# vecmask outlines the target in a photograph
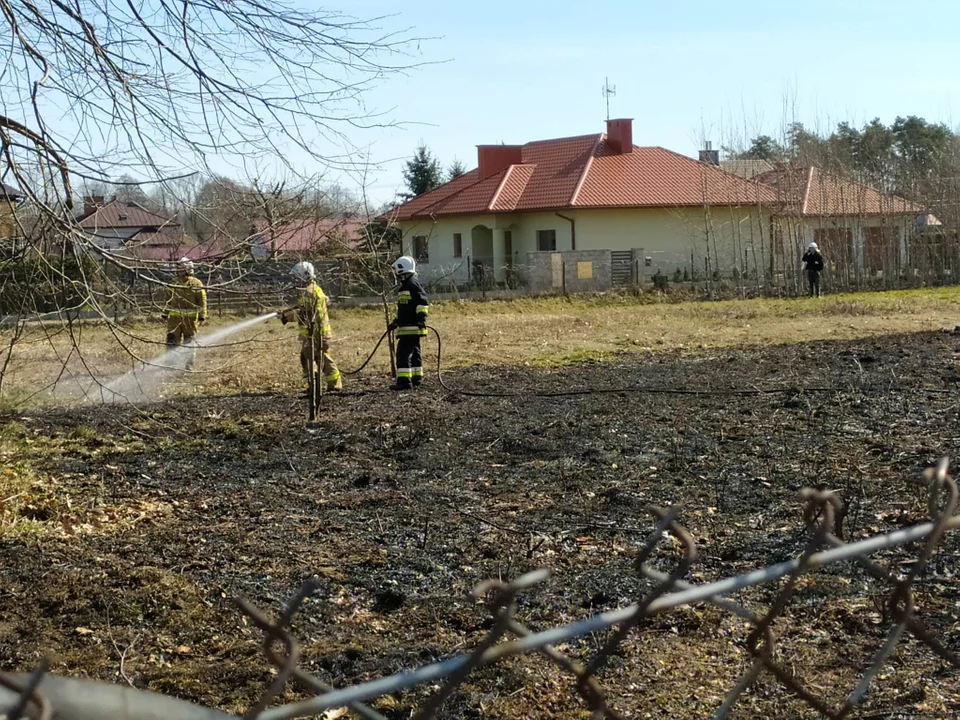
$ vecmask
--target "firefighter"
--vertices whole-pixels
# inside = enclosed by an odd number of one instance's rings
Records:
[[[820,273],[824,270],[824,260],[822,255],[819,250],[817,243],[811,242],[808,246],[802,258],[802,263],[804,263],[808,281],[809,289],[809,295],[812,297],[821,297]]]
[[[303,261],[298,263],[291,268],[291,274],[301,286],[296,305],[280,313],[282,324],[297,319],[301,344],[300,359],[303,375],[309,391],[310,373],[317,373],[318,369],[322,372],[327,391],[338,391],[342,389],[342,380],[340,372],[329,351],[332,336],[327,304],[327,297],[315,280],[315,271],[312,263]]]
[[[427,319],[429,308],[427,295],[416,274],[416,264],[412,257],[402,256],[392,264],[392,268],[400,283],[398,290],[398,309],[396,317],[387,328],[396,332],[397,338],[396,358],[397,366],[396,383],[390,388],[399,391],[409,390],[421,386],[423,379],[423,371],[421,355],[421,338],[427,334]]]
[[[203,283],[194,276],[195,268],[194,263],[187,257],[183,257],[176,264],[174,281],[168,286],[165,308],[163,317],[167,324],[166,343],[169,349],[183,345],[191,346],[186,362],[186,369],[192,369],[195,361],[196,349],[194,342],[199,326],[207,320],[207,298]]]

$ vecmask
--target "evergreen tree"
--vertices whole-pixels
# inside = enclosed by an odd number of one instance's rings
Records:
[[[454,159],[447,171],[447,181],[450,181],[464,175],[467,171],[466,166],[458,159]]]
[[[403,195],[404,199],[408,200],[428,192],[441,184],[441,168],[438,160],[434,157],[425,144],[421,143],[417,148],[414,157],[406,162],[403,174],[408,191]]]
[[[760,135],[752,140],[749,148],[736,156],[741,158],[771,161],[779,160],[783,157],[784,151],[780,144],[770,136],[766,135]]]

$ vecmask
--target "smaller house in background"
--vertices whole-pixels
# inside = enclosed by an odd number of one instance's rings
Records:
[[[79,226],[97,247],[132,257],[147,259],[175,259],[187,254],[189,248],[184,238],[183,228],[177,220],[148,210],[135,202],[128,202],[115,198],[106,202],[103,196],[84,197],[84,210],[79,219]]]
[[[255,259],[262,260],[274,257],[309,259],[320,253],[327,254],[356,250],[364,246],[366,222],[357,217],[337,218],[293,220],[270,227],[265,219],[255,221],[251,238],[252,246],[251,251]]]
[[[919,217],[928,215],[926,209],[906,199],[822,170],[818,167],[779,163],[770,170],[754,176],[753,180],[773,187],[777,198],[776,211],[771,217],[771,269],[778,271],[796,263],[796,249],[815,241],[825,256],[832,271],[842,276],[863,273],[870,275],[881,273],[898,274],[908,263],[911,241]]]
[[[210,259],[220,256],[219,248],[211,246],[200,246],[185,236],[181,224],[175,219],[149,210],[134,202],[123,201],[117,198],[104,202],[104,197],[85,197],[84,202],[84,211],[80,218],[80,226],[96,246],[110,251],[118,256],[142,261],[167,262],[186,257],[196,260]]]

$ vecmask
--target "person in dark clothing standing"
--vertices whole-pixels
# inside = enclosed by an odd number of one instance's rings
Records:
[[[409,390],[421,385],[423,380],[423,371],[421,353],[421,338],[427,334],[427,319],[429,308],[427,295],[416,274],[414,258],[403,255],[392,264],[392,268],[399,280],[397,317],[390,323],[388,329],[396,331],[397,339],[396,357],[397,365],[396,383],[390,388],[399,391]]]
[[[822,255],[819,250],[818,246],[815,242],[811,242],[808,246],[802,258],[806,270],[809,288],[809,295],[812,297],[821,297],[820,275],[824,268],[824,260]]]

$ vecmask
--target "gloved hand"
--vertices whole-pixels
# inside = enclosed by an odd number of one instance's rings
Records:
[[[399,321],[395,319],[389,323],[388,327],[388,331],[395,331],[399,326]]]
[[[423,330],[427,329],[427,325],[425,320],[419,320],[418,323],[418,329]]]
[[[167,321],[169,318],[169,314],[167,313],[163,313],[162,315],[161,313],[161,318],[163,321]]]
[[[206,321],[206,318],[204,317],[200,317],[199,320],[198,324],[202,326]]]

